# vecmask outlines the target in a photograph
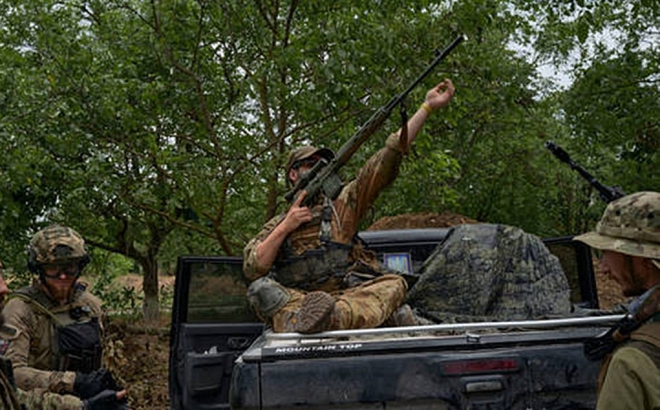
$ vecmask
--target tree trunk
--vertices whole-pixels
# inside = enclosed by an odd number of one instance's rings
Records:
[[[141,262],[143,270],[143,287],[145,298],[144,296],[143,309],[143,317],[146,323],[157,324],[160,318],[159,299],[158,268],[157,262],[155,257],[149,256]]]

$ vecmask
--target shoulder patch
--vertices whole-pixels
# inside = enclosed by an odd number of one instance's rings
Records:
[[[5,324],[0,327],[0,339],[7,340],[11,340],[15,339],[18,335],[20,331],[18,329],[11,325],[10,325]]]
[[[20,332],[19,330],[12,326],[6,325],[0,326],[0,357],[4,356],[9,347],[13,340],[17,337]]]

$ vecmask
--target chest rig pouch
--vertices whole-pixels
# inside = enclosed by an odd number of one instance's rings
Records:
[[[308,250],[299,256],[285,258],[275,263],[274,279],[286,287],[311,291],[321,289],[339,289],[343,287],[344,279],[351,265],[349,259],[353,246],[334,242],[326,242],[322,248]]]
[[[74,323],[59,328],[58,340],[59,348],[59,367],[61,371],[71,371],[88,373],[101,367],[102,348],[101,347],[101,331],[99,322],[96,316],[84,322]]]
[[[98,316],[93,318],[90,306],[73,303],[62,306],[56,306],[39,290],[31,288],[16,291],[11,297],[19,297],[32,305],[38,311],[49,318],[55,331],[54,336],[58,345],[51,347],[56,357],[54,364],[59,371],[70,371],[87,373],[100,368],[102,357],[101,328]]]

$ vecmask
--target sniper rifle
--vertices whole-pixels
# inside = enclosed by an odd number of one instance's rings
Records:
[[[380,108],[339,150],[332,160],[321,159],[306,173],[302,175],[292,190],[285,194],[285,199],[290,202],[304,189],[307,193],[302,205],[309,206],[314,203],[319,193],[323,193],[327,197],[334,200],[341,191],[343,184],[337,172],[352,156],[357,150],[385,121],[389,117],[396,106],[402,103],[406,96],[461,42],[467,37],[459,35],[452,43],[439,53],[422,74],[404,91],[390,100],[385,106]]]

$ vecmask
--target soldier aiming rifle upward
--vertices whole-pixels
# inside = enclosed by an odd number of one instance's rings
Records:
[[[444,50],[412,85],[382,108],[335,154],[330,149],[307,146],[292,151],[285,170],[286,181],[294,187],[286,196],[291,204],[288,211],[270,220],[244,250],[244,274],[252,282],[248,289],[248,299],[255,312],[277,332],[313,333],[329,330],[372,328],[386,323],[391,326],[416,324],[411,308],[402,304],[408,286],[404,277],[382,270],[374,254],[362,248],[356,237],[359,222],[384,188],[393,183],[405,153],[432,112],[448,105],[454,94],[454,85],[447,78],[428,91],[425,100],[411,118],[403,123],[400,130],[390,135],[383,148],[374,154],[358,172],[356,178],[344,185],[336,174],[363,142],[381,126],[393,110],[422,79],[454,48],[464,39],[460,36]]]

